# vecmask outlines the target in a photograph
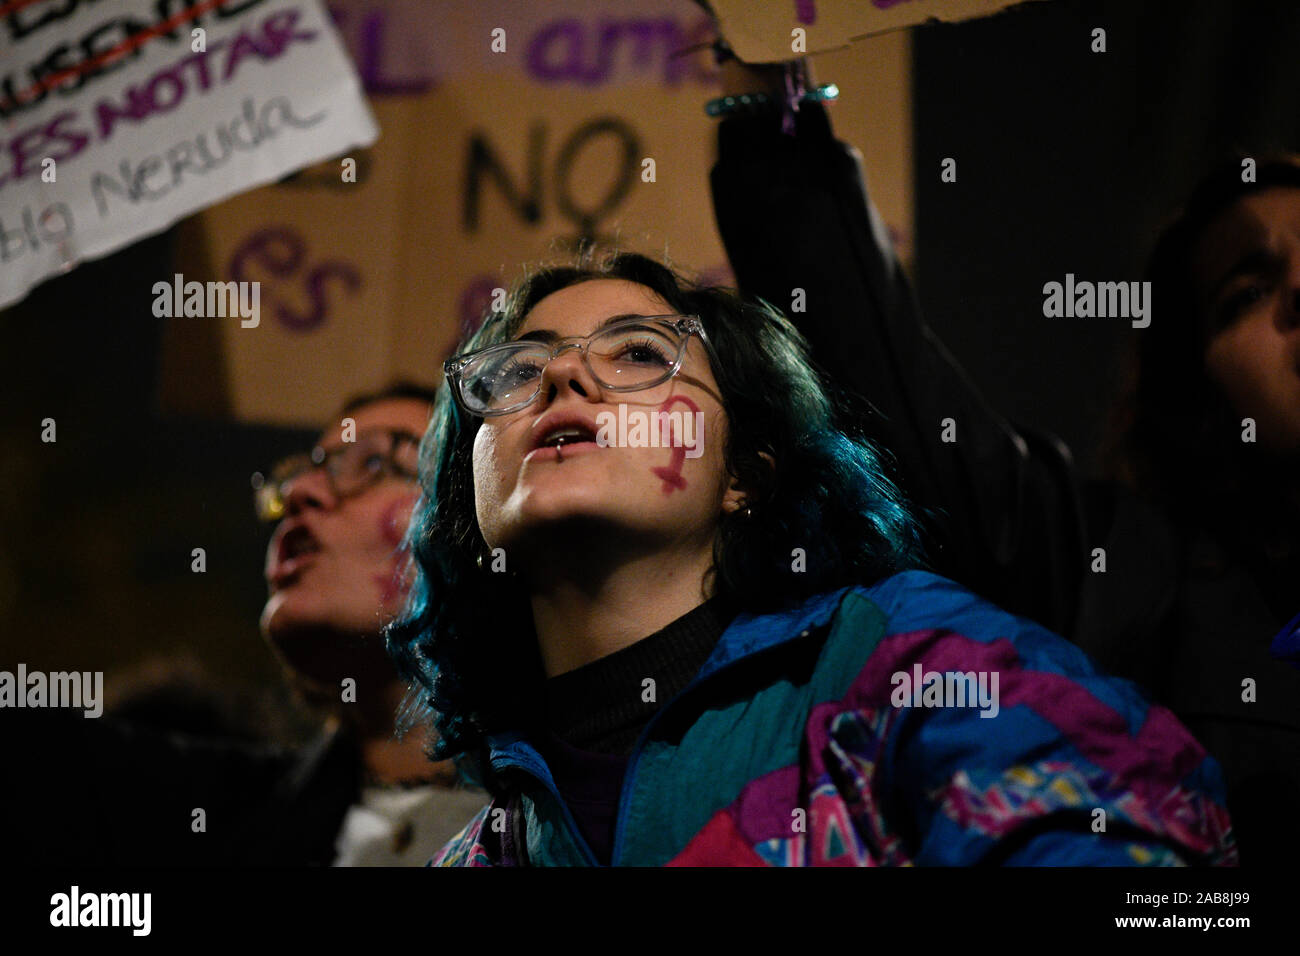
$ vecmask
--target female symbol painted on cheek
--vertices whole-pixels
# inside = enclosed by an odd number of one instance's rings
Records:
[[[669,465],[652,468],[652,473],[664,482],[662,489],[665,494],[669,494],[675,489],[684,491],[688,484],[681,474],[687,450],[683,441],[676,433],[675,425],[670,422],[669,427],[671,434],[671,456]],[[694,401],[682,395],[673,395],[658,407],[658,412],[665,412],[675,404],[680,403],[686,406],[695,416],[701,411]]]

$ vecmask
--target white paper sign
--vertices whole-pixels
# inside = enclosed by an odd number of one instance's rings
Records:
[[[0,308],[16,301],[43,279],[115,250],[229,196],[271,182],[308,165],[375,141],[378,131],[350,62],[318,0],[206,0],[199,2],[38,0],[12,8],[0,23]]]

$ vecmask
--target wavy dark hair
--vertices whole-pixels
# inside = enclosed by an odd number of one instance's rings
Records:
[[[1141,334],[1129,359],[1128,379],[1113,408],[1102,458],[1110,474],[1182,521],[1222,521],[1219,531],[1235,537],[1241,532],[1242,507],[1259,498],[1260,484],[1275,469],[1260,448],[1240,440],[1242,419],[1204,369],[1205,352],[1217,328],[1203,319],[1193,283],[1193,256],[1216,219],[1241,198],[1275,187],[1300,189],[1300,156],[1282,155],[1258,159],[1254,182],[1242,182],[1244,155],[1227,160],[1199,181],[1179,215],[1159,235],[1149,256],[1145,277],[1152,282],[1153,321]],[[1206,503],[1232,499],[1240,504],[1232,509],[1205,508]]]
[[[722,288],[699,286],[657,261],[632,253],[597,253],[589,250],[568,264],[545,267],[526,275],[508,296],[504,310],[488,319],[463,347],[472,350],[511,339],[536,303],[558,290],[592,279],[625,279],[652,290],[680,314],[699,316],[712,347],[711,361],[729,423],[725,467],[750,490],[751,516],[722,516],[710,573],[715,593],[738,611],[763,612],[845,585],[870,582],[922,562],[918,525],[887,471],[883,455],[863,437],[837,428],[827,391],[809,363],[805,340],[775,308]],[[481,779],[486,734],[527,730],[539,713],[544,677],[527,598],[518,578],[479,569],[479,557],[488,551],[476,518],[472,466],[473,442],[481,420],[467,416],[454,404],[445,383],[421,449],[422,496],[407,532],[417,574],[406,609],[387,631],[388,651],[413,688],[404,719],[408,726],[430,709],[439,739],[431,755],[439,758],[463,756],[462,769]],[[806,571],[792,571],[792,549],[806,549]]]

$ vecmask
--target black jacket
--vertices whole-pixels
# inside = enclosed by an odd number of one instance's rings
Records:
[[[271,866],[330,865],[343,818],[360,791],[358,750],[346,733],[323,735],[299,751],[251,746],[243,742],[202,739],[144,729],[107,717],[87,720],[79,711],[5,710],[0,721],[0,751],[13,772],[0,795],[0,830],[6,847],[16,859],[43,866]]]

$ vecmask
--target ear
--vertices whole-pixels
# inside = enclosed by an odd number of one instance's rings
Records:
[[[725,493],[722,502],[722,507],[724,514],[733,514],[743,511],[757,503],[751,490],[738,479],[733,476],[731,484]],[[760,457],[766,461],[770,469],[775,470],[775,461],[772,455],[766,452],[759,452]]]

